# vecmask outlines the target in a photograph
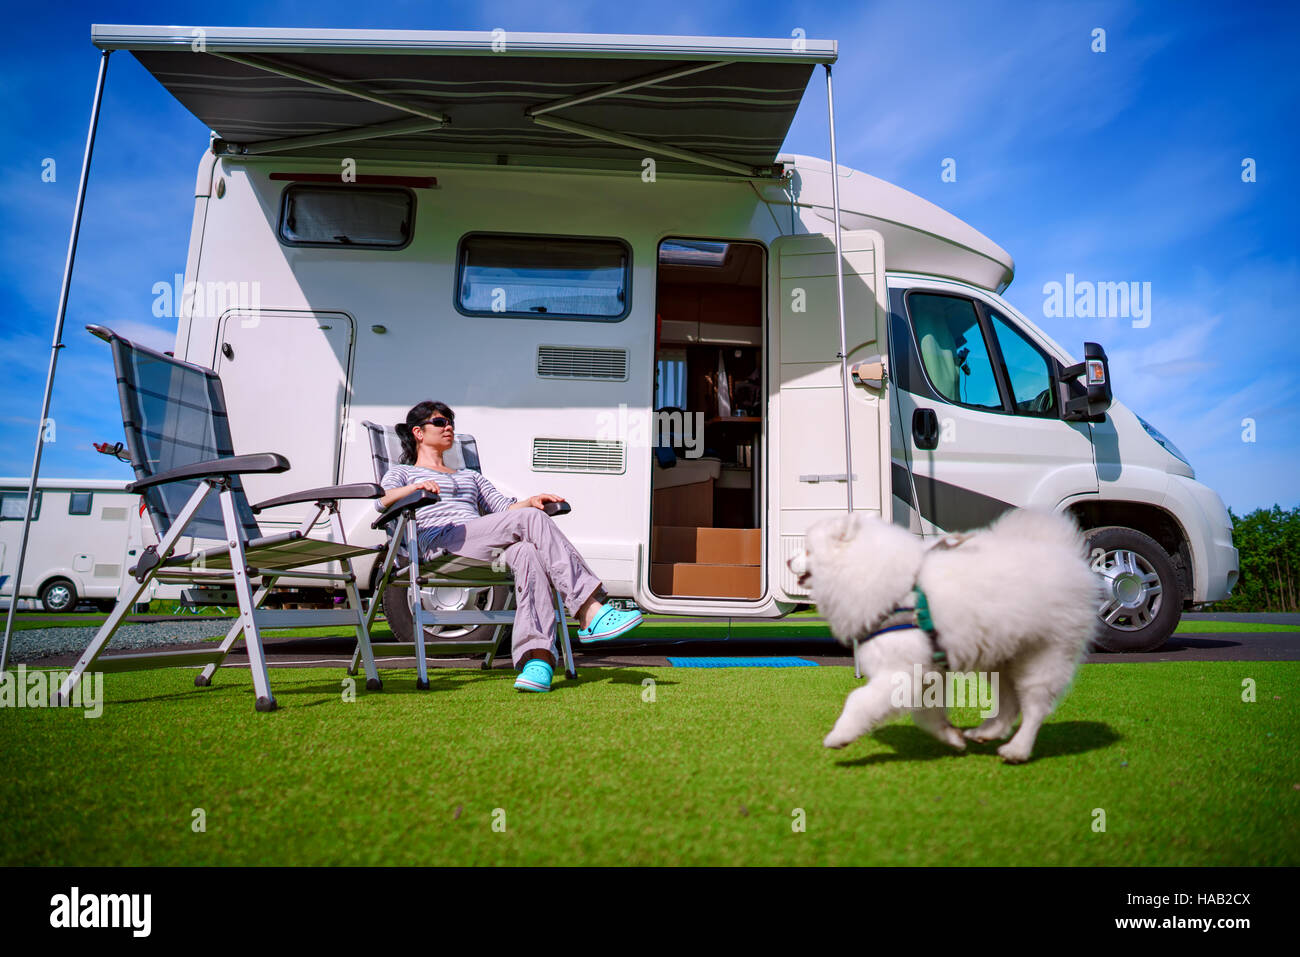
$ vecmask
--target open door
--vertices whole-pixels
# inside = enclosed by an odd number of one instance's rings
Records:
[[[769,365],[769,424],[772,459],[769,465],[768,508],[771,524],[773,581],[788,601],[808,599],[785,563],[803,547],[804,533],[815,522],[847,511],[847,472],[845,450],[843,389],[848,389],[854,511],[891,520],[889,409],[886,397],[887,303],[883,241],[878,231],[843,231],[841,235],[847,365],[861,374],[842,383],[834,237],[826,234],[780,237],[771,246],[770,266],[771,361]]]

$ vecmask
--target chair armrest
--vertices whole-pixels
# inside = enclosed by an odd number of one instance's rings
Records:
[[[406,511],[412,511],[438,502],[441,498],[435,493],[425,489],[421,489],[398,500],[388,507],[372,525],[372,529],[379,529]]]
[[[568,513],[572,511],[570,503],[566,502],[546,502],[543,507],[543,511],[550,516],[554,516]]]
[[[282,473],[291,468],[288,460],[277,453],[258,453],[220,458],[178,467],[132,483],[126,486],[126,492],[136,492],[153,486],[180,481],[226,475],[257,473]]]
[[[343,499],[374,499],[382,496],[385,491],[382,487],[373,483],[352,484],[318,488],[276,497],[251,506],[251,511],[255,514],[266,508],[311,501],[337,501]]]

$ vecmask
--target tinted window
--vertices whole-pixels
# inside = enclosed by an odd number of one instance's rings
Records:
[[[414,205],[413,193],[398,189],[379,189],[349,186],[335,187],[288,186],[284,192],[280,225],[280,238],[288,244],[321,245],[345,245],[367,247],[404,247],[410,239]]]
[[[1005,365],[1012,393],[1013,404],[1018,414],[1055,416],[1055,402],[1048,360],[1024,335],[1019,329],[994,310],[989,308],[989,315]]]
[[[913,293],[906,298],[923,366],[936,391],[952,402],[978,408],[1002,410],[1003,406],[988,351],[980,328],[974,304],[970,299],[935,294]]]
[[[616,320],[628,314],[629,254],[625,246],[618,241],[533,237],[471,236],[462,242],[458,283],[458,306],[469,314]]]
[[[90,515],[92,510],[92,503],[93,493],[88,491],[80,492],[70,492],[69,501],[69,515]]]
[[[10,520],[21,521],[23,517],[23,509],[27,494],[26,490],[0,492],[0,520]],[[43,493],[38,490],[33,500],[32,513],[32,521],[38,521]]]

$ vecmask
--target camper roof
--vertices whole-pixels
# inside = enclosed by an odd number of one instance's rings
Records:
[[[964,221],[936,205],[892,183],[840,165],[839,170],[840,218],[843,228],[879,230],[884,240],[889,270],[953,278],[1001,293],[1014,277],[1014,260],[1007,251]],[[793,167],[796,173],[787,186],[765,185],[760,191],[766,200],[779,204],[793,202],[813,208],[829,225],[833,221],[830,164],[825,159],[794,154],[781,154],[777,160]]]
[[[95,25],[91,39],[102,51],[129,50],[182,104],[219,135],[213,150],[232,154],[397,155],[422,160],[438,157],[534,165],[641,161],[647,155],[670,165],[704,166],[743,176],[768,177],[815,65],[835,62],[836,41],[795,38],[774,39],[490,32],[335,30]]]

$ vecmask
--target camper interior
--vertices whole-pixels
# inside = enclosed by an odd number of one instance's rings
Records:
[[[661,597],[759,598],[762,592],[761,473],[764,399],[762,381],[764,248],[756,243],[668,238],[659,247],[656,308],[655,399],[658,436],[673,436],[653,449],[650,591]]]

